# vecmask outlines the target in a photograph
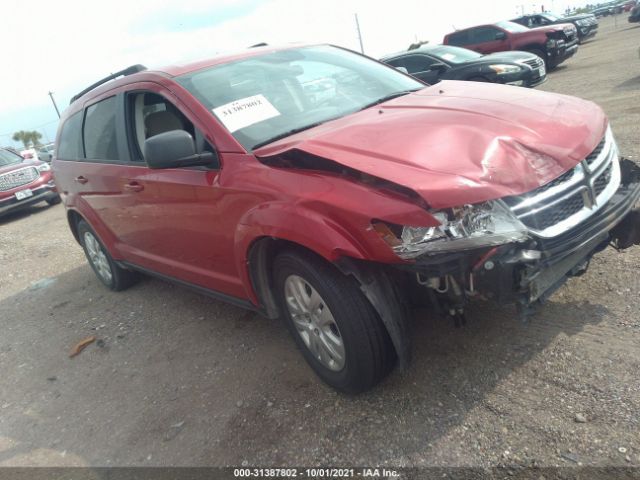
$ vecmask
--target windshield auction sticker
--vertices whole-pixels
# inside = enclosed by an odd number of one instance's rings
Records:
[[[254,124],[280,115],[279,111],[261,94],[237,100],[215,108],[212,111],[222,122],[228,130],[232,133],[238,130]]]

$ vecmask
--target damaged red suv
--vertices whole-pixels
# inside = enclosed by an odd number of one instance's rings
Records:
[[[461,322],[468,300],[478,295],[516,306],[522,315],[546,298],[569,277],[583,273],[593,255],[611,243],[623,249],[639,242],[637,201],[640,196],[640,169],[630,160],[621,160],[604,112],[593,103],[571,97],[497,85],[447,81],[429,87],[382,63],[337,47],[318,45],[281,48],[262,47],[193,64],[148,71],[137,65],[106,78],[77,95],[61,120],[53,166],[72,230],[99,279],[110,289],[121,290],[132,284],[139,272],[156,275],[258,312],[269,318],[283,318],[308,363],[323,380],[340,391],[359,392],[374,386],[397,363],[404,368],[411,357],[409,305],[426,299]]]

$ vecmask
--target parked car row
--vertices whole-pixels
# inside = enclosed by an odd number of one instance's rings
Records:
[[[382,61],[431,85],[442,80],[462,80],[488,82],[529,87],[534,87],[546,81],[547,71],[553,69],[576,53],[580,42],[597,34],[598,22],[591,14],[562,17],[547,13],[519,17],[513,21],[501,21],[494,24],[480,25],[456,31],[444,36],[443,45],[422,45],[382,57]]]
[[[597,17],[600,17],[618,14],[625,12],[628,12],[638,3],[637,0],[624,0],[620,1],[614,1],[610,2],[600,5],[595,8],[591,10],[591,13]]]
[[[186,65],[180,64],[150,72],[139,64],[107,77],[76,95],[61,118],[52,166],[71,230],[98,279],[109,289],[120,291],[133,284],[140,273],[151,274],[271,317],[283,319],[307,362],[324,381],[338,390],[355,393],[372,388],[397,364],[404,368],[410,360],[412,335],[409,306],[428,303],[460,325],[469,301],[484,298],[515,306],[523,317],[568,279],[585,273],[592,257],[612,243],[619,250],[640,243],[640,168],[632,161],[622,159],[605,113],[596,104],[578,98],[503,85],[449,81],[444,76],[469,67],[510,80],[510,65],[524,66],[539,56],[514,53],[472,56],[456,47],[427,47],[386,59],[415,74],[442,69],[441,83],[433,87],[365,56],[326,44],[278,47],[262,46]],[[566,53],[568,36],[577,43],[574,25],[554,25],[530,30],[530,35],[557,53],[543,57],[552,62]],[[474,48],[483,45],[472,28],[446,37],[450,44],[466,35]],[[516,41],[511,24],[492,30],[494,41]]]

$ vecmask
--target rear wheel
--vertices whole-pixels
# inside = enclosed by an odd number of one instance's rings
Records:
[[[78,233],[83,248],[90,265],[101,282],[110,289],[116,291],[124,290],[136,282],[138,278],[138,274],[120,267],[113,260],[104,246],[100,241],[95,233],[85,221],[81,220],[78,224]]]
[[[287,252],[278,255],[274,263],[274,279],[279,305],[286,324],[306,360],[320,378],[335,389],[349,393],[358,393],[372,388],[390,371],[395,362],[395,353],[387,332],[379,317],[354,280],[341,274],[337,269],[323,260],[305,252]]]

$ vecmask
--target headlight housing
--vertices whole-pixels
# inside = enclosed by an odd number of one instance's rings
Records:
[[[40,173],[41,172],[50,171],[51,169],[50,165],[46,163],[42,163],[36,167]]]
[[[488,67],[493,70],[499,75],[517,73],[523,69],[517,65],[505,64],[495,64]]]
[[[563,46],[565,42],[561,39],[553,39],[551,38],[547,40],[546,44],[547,48],[554,48]]]
[[[397,231],[400,235],[393,234],[392,229],[383,224],[374,224],[374,228],[400,258],[411,259],[424,254],[465,250],[524,241],[529,238],[527,229],[511,212],[501,201],[491,201],[483,203],[434,212],[431,214],[442,224],[434,227],[423,227],[403,226]]]

